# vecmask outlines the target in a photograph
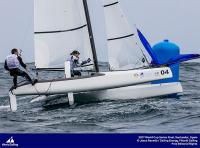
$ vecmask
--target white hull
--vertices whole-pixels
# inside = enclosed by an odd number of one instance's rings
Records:
[[[184,91],[183,90],[180,82],[171,82],[173,83],[154,84],[143,84],[125,87],[112,89],[105,90],[101,91],[97,91],[84,93],[75,94],[74,97],[75,97],[75,101],[80,102],[86,102],[102,100],[122,100],[137,99],[155,97],[162,96],[180,93]]]
[[[183,92],[183,90],[180,82],[170,82],[172,83],[154,84],[143,84],[132,86],[125,87],[112,89],[105,90],[99,91],[93,91],[81,93],[76,93],[73,95],[75,103],[82,104],[95,102],[109,100],[125,100],[142,99],[147,98],[158,97],[162,96],[171,95]],[[61,98],[64,99],[64,100],[60,102],[65,102],[63,103],[70,102],[68,97],[66,95],[62,95],[60,96],[54,95],[52,96],[42,96],[32,100],[31,103],[32,103],[40,101],[50,101],[57,100]]]
[[[147,69],[139,70],[120,71],[116,72],[106,72],[101,75],[83,78],[70,79],[58,80],[54,81],[40,82],[33,86],[29,84],[25,85],[24,84],[11,92],[15,95],[45,95],[60,94],[64,94],[72,92],[74,93],[83,92],[102,90],[104,90],[116,88],[125,87],[139,84],[167,78],[171,78],[172,77],[172,73],[170,69],[171,68],[164,67],[162,68]]]

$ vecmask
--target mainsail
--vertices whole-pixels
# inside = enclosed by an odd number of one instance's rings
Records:
[[[138,37],[137,30],[132,31],[122,10],[121,9],[117,0],[104,0],[104,10],[106,26],[107,39],[108,49],[108,53],[110,68],[112,70],[125,70],[138,68],[143,67],[148,65],[148,64],[144,55],[138,44],[137,45]]]
[[[94,60],[91,45],[90,36],[88,30],[88,28],[84,6],[82,0],[34,0],[34,15],[35,47],[35,64],[36,68],[40,69],[45,68],[64,68],[64,62],[73,50],[78,50],[81,54],[80,58],[85,59],[90,58],[93,62]]]

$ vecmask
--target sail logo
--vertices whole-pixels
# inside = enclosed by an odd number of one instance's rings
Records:
[[[13,138],[12,136],[11,138],[9,138],[6,142],[2,144],[2,147],[18,147],[19,145],[15,143],[14,139]]]

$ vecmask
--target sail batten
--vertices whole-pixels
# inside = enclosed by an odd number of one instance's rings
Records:
[[[109,41],[115,40],[122,39],[134,36],[134,34],[129,34],[131,35],[127,35],[119,37],[118,37],[107,39]]]
[[[57,33],[66,32],[78,30],[83,28],[87,26],[87,24],[84,25],[76,28],[66,30],[62,30],[52,31],[47,31],[35,32],[35,34],[39,34],[52,33]]]
[[[104,7],[107,7],[115,5],[119,3],[120,2],[112,2],[114,3],[104,5]]]

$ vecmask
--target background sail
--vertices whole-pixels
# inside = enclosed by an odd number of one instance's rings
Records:
[[[109,62],[111,70],[124,70],[137,68],[145,66],[148,64],[140,48],[137,44],[138,36],[136,28],[135,28],[134,32],[130,27],[124,14],[119,5],[119,2],[116,0],[104,0],[104,9],[106,26],[107,40],[108,48],[108,52]]]
[[[93,59],[91,47],[89,37],[86,18],[85,19],[85,14],[82,0],[34,0],[34,15],[35,47],[35,64],[36,68],[64,68],[64,62],[73,50],[78,50],[81,54],[80,56],[82,60],[89,58]]]

